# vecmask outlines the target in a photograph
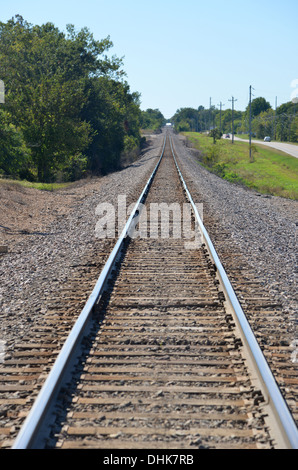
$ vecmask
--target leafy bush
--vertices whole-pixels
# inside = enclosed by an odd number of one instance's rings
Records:
[[[32,179],[34,177],[30,169],[30,159],[31,155],[30,150],[26,145],[22,132],[15,125],[10,122],[10,114],[3,110],[0,110],[0,172],[5,175],[15,176],[20,176],[21,174]]]
[[[203,163],[210,168],[214,166],[217,161],[219,160],[221,153],[221,149],[219,144],[213,144],[204,155],[203,158]]]

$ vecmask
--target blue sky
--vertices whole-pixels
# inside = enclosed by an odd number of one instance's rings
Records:
[[[235,97],[235,109],[244,110],[248,103],[250,84],[254,88],[253,97],[263,96],[274,108],[276,96],[278,105],[291,100],[293,92],[298,94],[298,0],[292,0],[178,0],[87,0],[83,1],[67,0],[44,2],[37,0],[1,0],[0,20],[5,22],[16,14],[21,14],[29,23],[36,24],[52,22],[62,31],[70,22],[78,29],[87,26],[97,40],[110,36],[114,46],[110,53],[123,58],[124,67],[131,90],[141,93],[141,109],[157,108],[169,119],[180,107],[209,107],[209,103],[218,107],[220,102],[224,104],[223,109],[231,108],[231,98]]]

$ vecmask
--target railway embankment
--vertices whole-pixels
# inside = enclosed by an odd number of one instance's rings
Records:
[[[33,323],[37,324],[58,299],[67,297],[66,293],[75,279],[86,277],[86,269],[94,271],[90,275],[90,289],[80,301],[76,308],[78,315],[82,306],[90,293],[103,265],[115,243],[114,239],[99,239],[94,236],[97,219],[96,208],[99,203],[107,202],[117,207],[118,195],[125,195],[127,204],[135,203],[139,196],[143,183],[153,170],[158,158],[163,139],[162,135],[150,136],[146,150],[138,160],[121,171],[87,181],[62,190],[50,192],[34,190],[15,185],[0,185],[0,211],[1,215],[0,230],[0,245],[7,246],[7,252],[0,255],[0,274],[1,280],[0,293],[1,326],[0,339],[5,342],[4,353],[14,349],[14,344],[30,331]]]
[[[61,193],[50,194],[51,203],[39,200],[36,193],[36,206],[41,205],[40,225],[24,229],[16,217],[14,226],[3,223],[6,239],[11,238],[10,248],[0,260],[2,309],[1,339],[1,362],[8,360],[14,351],[14,345],[23,339],[23,349],[28,347],[25,341],[45,319],[66,309],[72,322],[79,314],[116,240],[100,240],[95,237],[96,208],[99,203],[107,202],[116,206],[119,195],[125,195],[129,204],[136,201],[147,177],[157,161],[162,142],[163,136],[156,136],[151,146],[139,160],[126,169],[81,186],[70,188]],[[203,220],[246,313],[259,342],[297,421],[297,375],[295,368],[297,350],[295,288],[295,270],[296,202],[284,199],[264,196],[224,181],[208,172],[198,164],[194,154],[175,138],[175,143],[182,172],[195,202],[203,204]],[[58,342],[63,342],[64,332],[57,332]],[[5,405],[3,401],[3,416],[5,416]],[[12,233],[6,233],[9,226]]]

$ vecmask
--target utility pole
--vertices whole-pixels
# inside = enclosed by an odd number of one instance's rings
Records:
[[[221,118],[222,110],[222,106],[226,106],[224,104],[223,105],[221,101],[220,103],[220,135],[221,133]]]
[[[233,98],[235,97],[232,96],[232,100],[228,100],[231,101],[232,101],[232,143],[234,143],[234,101],[236,101],[238,100]]]
[[[277,105],[277,95],[275,98],[275,108],[274,123],[274,135],[273,137],[275,141],[276,139],[276,121]]]
[[[251,133],[252,135],[251,128],[251,121],[252,117],[251,112],[251,98],[252,94],[251,89],[252,91],[252,86],[250,86],[249,89],[249,158],[250,162],[252,162],[251,145]]]

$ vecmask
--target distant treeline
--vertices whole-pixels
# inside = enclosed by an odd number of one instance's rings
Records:
[[[162,114],[159,109],[147,109],[146,111],[142,111],[141,113],[140,120],[140,124],[142,129],[149,129],[155,132],[159,131],[166,123],[167,121]]]
[[[291,102],[285,103],[273,110],[269,102],[262,97],[258,97],[251,101],[251,122],[252,136],[262,139],[266,136],[270,136],[274,140],[294,142],[298,142],[298,104]],[[232,120],[234,127],[234,133],[249,134],[249,104],[244,112],[235,110],[232,118],[232,109],[220,110],[213,107],[207,109],[200,105],[197,109],[191,108],[180,108],[171,119],[177,132],[188,131],[204,132],[215,128],[224,133],[228,133],[232,132]]]
[[[0,78],[5,87],[5,99],[3,104],[3,93],[0,106],[0,174],[9,175],[32,181],[50,182],[55,180],[72,181],[85,176],[88,172],[92,174],[101,174],[120,168],[123,159],[137,151],[142,141],[140,133],[141,121],[144,126],[151,125],[151,110],[147,121],[147,111],[140,111],[140,94],[131,92],[122,69],[122,60],[114,56],[108,58],[107,53],[112,46],[110,37],[97,41],[86,27],[77,32],[73,25],[68,25],[63,33],[51,23],[40,25],[31,25],[18,14],[6,23],[0,22]],[[164,118],[156,115],[153,121],[155,128],[157,120],[161,126]]]

